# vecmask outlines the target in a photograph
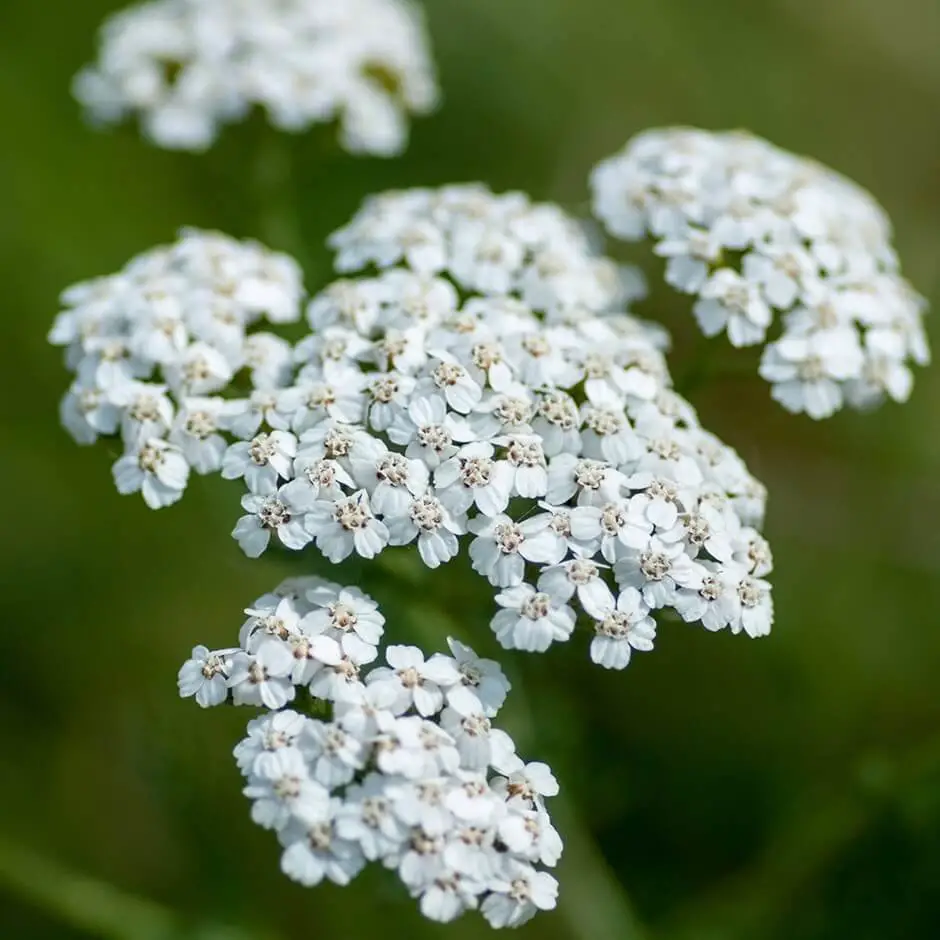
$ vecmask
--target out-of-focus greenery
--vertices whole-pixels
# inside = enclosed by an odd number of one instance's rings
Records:
[[[247,601],[315,560],[276,556],[249,563],[229,538],[237,490],[216,480],[196,482],[178,507],[155,514],[112,489],[109,446],[79,450],[57,426],[56,406],[67,376],[44,337],[64,285],[117,268],[185,223],[258,236],[260,207],[251,170],[265,131],[260,123],[229,130],[206,157],[160,152],[130,129],[104,135],[86,128],[68,92],[70,75],[92,55],[94,31],[115,0],[4,0],[0,7],[0,342],[3,631],[0,635],[0,936],[14,940],[105,936],[127,940],[258,937],[484,937],[489,931],[474,914],[444,929],[421,921],[394,881],[373,871],[349,888],[300,889],[278,874],[276,842],[252,825],[229,752],[247,715],[236,709],[205,713],[176,697],[175,670],[195,642],[228,645]],[[940,937],[940,378],[927,370],[908,405],[816,424],[778,410],[757,378],[727,378],[696,393],[702,419],[741,451],[771,491],[767,532],[776,553],[777,625],[761,643],[675,625],[663,629],[656,649],[616,675],[589,666],[584,641],[509,663],[516,688],[504,716],[526,754],[551,762],[564,787],[554,809],[569,846],[559,869],[562,905],[522,930],[547,940],[824,940]],[[302,220],[310,288],[323,284],[329,263],[321,242],[370,191],[475,178],[583,207],[588,167],[646,126],[675,123],[747,128],[838,167],[872,189],[891,212],[907,274],[921,290],[937,298],[940,239],[940,5],[923,0],[427,0],[446,99],[441,113],[416,125],[408,156],[391,162],[352,159],[322,146],[322,135],[288,141],[297,172],[291,199]],[[392,617],[391,635],[439,646],[450,629],[488,651],[488,596],[457,567],[415,584],[361,571]],[[641,309],[674,329],[680,372],[693,329],[687,302],[657,287]]]

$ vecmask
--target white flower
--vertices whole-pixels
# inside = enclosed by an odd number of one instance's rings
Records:
[[[545,496],[548,488],[548,475],[546,469],[546,460],[540,438],[534,435],[514,435],[494,439],[494,443],[505,449],[506,460],[513,473],[512,492],[524,498],[539,498]]]
[[[448,413],[445,401],[442,397],[436,395],[412,399],[406,413],[399,414],[387,431],[389,437],[395,444],[406,445],[405,455],[409,458],[422,460],[429,468],[434,468],[454,455],[458,449],[454,444],[454,440],[468,440],[473,434],[452,414]]]
[[[314,636],[325,632],[344,643],[346,637],[353,634],[370,646],[377,646],[383,633],[384,618],[379,611],[376,602],[356,588],[342,588],[335,592],[324,588],[308,591],[307,596],[309,600],[324,604],[303,617],[302,626]]]
[[[491,626],[499,642],[508,649],[543,652],[554,642],[567,640],[573,631],[576,617],[573,610],[566,605],[557,603],[551,595],[540,591],[527,584],[520,584],[498,593],[495,600],[503,609],[494,616]]]
[[[223,457],[222,476],[226,479],[244,478],[247,486],[253,494],[268,495],[277,489],[279,477],[288,481],[293,475],[292,462],[297,452],[297,438],[289,432],[276,430],[269,433],[263,433],[246,442],[240,441],[230,446]]]
[[[315,886],[325,879],[339,885],[347,885],[364,867],[366,860],[357,842],[339,836],[335,817],[342,805],[342,800],[332,799],[330,803],[331,818],[311,823],[296,818],[277,835],[285,848],[281,858],[281,870],[287,877],[307,887]]]
[[[355,702],[360,700],[363,687],[359,679],[362,666],[374,660],[377,655],[376,649],[368,644],[361,643],[347,649],[331,637],[323,635],[313,637],[310,641],[311,652],[315,660],[320,664],[309,684],[310,691],[314,696],[334,702]]]
[[[248,557],[257,558],[267,549],[272,533],[276,534],[281,543],[289,549],[298,550],[310,542],[313,536],[305,524],[306,513],[319,505],[310,492],[296,489],[288,490],[287,486],[283,486],[275,493],[267,496],[248,494],[242,497],[241,504],[247,514],[239,519],[232,534]]]
[[[478,907],[477,897],[485,891],[485,885],[457,872],[442,872],[433,882],[420,889],[420,909],[422,914],[430,920],[441,923],[451,922],[467,910]]]
[[[457,536],[465,532],[465,518],[454,517],[434,494],[427,493],[414,499],[402,515],[386,516],[390,545],[405,545],[417,539],[418,550],[422,560],[429,568],[437,568],[457,555],[459,548]]]
[[[495,516],[503,513],[508,505],[516,475],[507,461],[494,459],[494,445],[484,442],[475,442],[463,446],[453,457],[439,465],[433,475],[438,498],[450,511],[460,515],[475,505],[484,516]]]
[[[756,638],[770,633],[773,620],[773,604],[768,581],[748,576],[741,579],[737,586],[737,592],[740,603],[740,619],[731,622],[731,631],[736,633],[742,630],[750,636]]]
[[[311,774],[314,779],[329,789],[349,783],[365,763],[365,748],[363,743],[338,724],[312,720],[307,722],[297,743],[298,747],[311,764]]]
[[[253,803],[251,816],[253,821],[264,828],[280,830],[285,827],[293,818],[309,824],[325,821],[329,817],[330,803],[327,789],[309,777],[305,760],[301,752],[294,747],[285,747],[274,752],[264,774],[253,774],[243,792]]]
[[[429,396],[434,397],[442,396],[449,408],[461,414],[468,414],[482,399],[482,389],[479,383],[473,379],[464,367],[457,362],[447,353],[439,352],[434,355],[437,360],[430,368],[427,379],[420,381],[416,387],[415,394],[421,397]]]
[[[499,880],[492,884],[493,891],[483,901],[480,910],[490,925],[495,928],[520,926],[532,918],[538,910],[552,910],[557,903],[558,883],[550,874],[536,870],[524,862],[511,860],[506,863]]]
[[[485,771],[490,765],[502,765],[507,758],[514,754],[514,746],[511,739],[506,733],[492,727],[489,718],[481,713],[462,715],[453,709],[445,708],[441,716],[441,727],[448,733],[455,743],[461,758],[461,766],[471,770]]]
[[[110,400],[123,409],[122,418],[122,436],[128,446],[132,446],[137,442],[152,438],[165,438],[173,422],[174,410],[173,405],[166,393],[166,386],[143,382],[129,381],[115,386],[108,391]]]
[[[532,423],[532,429],[542,440],[545,454],[554,458],[559,454],[575,455],[580,453],[582,445],[579,430],[581,419],[577,405],[573,398],[565,392],[557,390],[540,396],[536,416]],[[573,376],[571,384],[578,379]]]
[[[443,657],[433,657],[426,661],[418,647],[392,646],[385,652],[389,667],[379,667],[371,670],[367,681],[370,686],[376,685],[377,704],[388,709],[394,714],[401,715],[413,706],[421,716],[435,715],[443,706],[445,694],[441,689],[457,683],[460,679],[457,670],[452,662]]]
[[[333,502],[318,500],[314,502],[306,518],[306,530],[315,539],[317,547],[331,562],[337,563],[354,553],[366,558],[373,558],[383,550],[389,539],[389,531],[385,524],[373,515],[367,492],[360,490],[349,497]]]
[[[274,755],[282,749],[292,747],[296,742],[308,719],[294,711],[286,710],[269,713],[248,723],[246,736],[235,748],[233,753],[239,769],[247,776],[253,775],[268,776],[277,775]]]
[[[179,693],[183,697],[194,696],[197,703],[204,708],[220,704],[228,698],[227,676],[231,663],[226,651],[211,652],[207,647],[199,645],[193,648],[191,658],[185,662],[179,671],[178,678]]]
[[[577,506],[570,511],[569,522],[571,536],[580,544],[587,547],[592,553],[599,550],[603,558],[609,563],[616,561],[625,548],[643,550],[649,545],[654,525],[647,516],[648,501],[642,496],[629,499],[618,499],[599,506],[585,505]]]
[[[334,325],[339,325],[350,328],[363,335],[369,335],[378,320],[383,293],[380,282],[376,280],[361,280],[339,279],[328,286],[310,301],[306,311],[306,317],[312,329],[322,330]]]
[[[569,453],[564,453],[553,458],[548,469],[548,486],[546,500],[553,505],[562,505],[576,496],[578,505],[598,505],[617,500],[621,494],[625,481],[624,475],[605,461],[581,458]]]
[[[773,383],[772,396],[791,412],[805,412],[814,419],[828,418],[843,405],[842,382],[860,377],[865,359],[853,331],[836,329],[801,335],[787,335],[766,347],[760,368],[760,376]]]
[[[671,286],[684,293],[697,294],[706,282],[712,266],[720,258],[721,244],[709,230],[689,225],[682,231],[678,231],[660,241],[654,249],[656,254],[668,258],[665,273],[665,280]]]
[[[563,845],[557,830],[552,826],[549,815],[543,810],[522,810],[515,807],[513,812],[501,819],[498,825],[499,838],[510,850],[534,862],[540,862],[553,867],[561,857]]]
[[[739,622],[741,614],[741,604],[737,589],[740,573],[733,568],[726,570],[713,563],[703,562],[706,572],[698,589],[680,590],[675,601],[675,608],[685,622],[701,622],[706,629],[713,631],[722,629],[730,624]]]
[[[285,340],[273,334],[265,332],[256,332],[244,337],[240,355],[249,371],[252,384],[261,387],[279,387],[290,380],[293,369],[291,345]]]
[[[524,808],[537,808],[542,805],[542,798],[556,796],[560,789],[557,781],[548,765],[539,761],[526,763],[517,757],[512,759],[509,766],[496,768],[504,773],[505,777],[495,779],[492,783],[494,790],[505,797],[508,801],[514,801]]]
[[[353,220],[330,238],[330,244],[338,250],[337,269],[344,272],[363,268],[372,263],[383,269],[401,262],[423,277],[445,271],[464,291],[502,299],[508,294],[521,296],[538,310],[584,305],[591,310],[604,310],[620,296],[621,284],[614,265],[596,256],[582,228],[555,206],[533,204],[521,193],[494,194],[480,184],[445,187],[437,191],[419,189],[380,195],[367,200]]]
[[[759,287],[730,269],[724,268],[715,272],[700,290],[700,300],[695,304],[693,311],[705,336],[714,336],[726,328],[729,339],[733,346],[753,345],[762,341],[772,320],[772,311],[761,295]]]
[[[220,426],[238,438],[247,440],[257,435],[262,424],[267,423],[278,430],[289,430],[285,422],[279,420],[277,411],[278,391],[265,388],[252,390],[248,398],[227,400],[225,409],[220,417]]]
[[[335,823],[337,833],[344,839],[358,843],[366,859],[374,861],[392,854],[406,839],[406,827],[392,811],[388,793],[388,778],[378,773],[369,773],[360,784],[351,786],[346,792],[344,801],[337,812]]]
[[[460,756],[451,739],[437,724],[415,715],[395,718],[379,735],[376,761],[380,770],[386,774],[403,776],[409,780],[418,782],[418,786],[406,787],[404,792],[412,797],[403,801],[399,792],[394,801],[395,812],[410,825],[419,825],[430,831],[444,832],[451,814],[443,809],[441,792],[443,781],[434,785],[432,781],[442,774],[454,774],[460,763]]]
[[[473,570],[487,577],[491,584],[498,587],[507,587],[520,584],[523,578],[526,562],[555,563],[561,559],[555,557],[557,553],[556,542],[549,530],[549,518],[536,517],[517,523],[507,516],[502,514],[491,518],[479,516],[469,521],[468,529],[476,535],[470,546],[470,554]]]
[[[602,568],[591,559],[577,557],[560,565],[545,568],[540,575],[537,586],[538,590],[549,594],[557,601],[567,603],[576,593],[579,604],[591,616],[602,616],[614,603],[613,595],[601,576]]]
[[[421,460],[408,458],[399,453],[387,450],[377,440],[374,447],[362,448],[358,456],[350,461],[354,477],[360,486],[365,487],[370,493],[373,508],[377,513],[394,516],[406,513],[414,499],[427,491],[430,475],[427,467]]]
[[[288,648],[280,641],[270,640],[261,644],[255,654],[239,652],[233,658],[228,684],[232,691],[235,704],[262,704],[271,709],[281,708],[294,698],[295,690],[289,676],[293,663],[293,658]]]
[[[206,395],[220,390],[230,382],[235,370],[232,364],[220,350],[204,342],[196,342],[188,347],[178,362],[166,368],[168,383],[181,395]]]
[[[216,472],[222,467],[224,456],[227,449],[225,438],[219,433],[220,417],[225,406],[224,400],[217,398],[190,398],[183,400],[181,409],[177,416],[169,438],[170,442],[179,447],[190,466],[198,473],[205,474]]]
[[[337,501],[356,488],[356,483],[338,461],[326,458],[299,457],[294,461],[295,478],[283,487],[286,494],[298,494],[298,498],[305,500]]]
[[[684,553],[682,545],[665,543],[654,538],[647,549],[642,551],[627,550],[614,566],[615,577],[621,588],[635,587],[639,590],[645,603],[653,609],[673,605],[678,588],[698,589],[701,583],[705,570]]]
[[[244,611],[247,617],[239,634],[239,643],[250,652],[256,651],[261,643],[270,638],[281,640],[287,640],[298,631],[301,616],[293,599],[277,595],[266,595]]]
[[[291,386],[278,393],[277,410],[286,425],[299,434],[328,417],[338,421],[355,424],[362,420],[365,402],[364,397],[360,391],[364,378],[358,370],[348,367],[333,377],[331,382],[307,380]]]
[[[652,649],[656,630],[655,622],[649,615],[649,609],[636,588],[629,587],[622,590],[614,604],[598,614],[589,612],[597,618],[594,626],[595,636],[591,642],[590,653],[592,661],[608,669],[623,669],[628,665],[633,650],[648,651]]]
[[[458,683],[449,687],[445,693],[447,704],[455,711],[462,715],[470,715],[479,711],[488,717],[493,718],[502,706],[511,687],[500,665],[492,660],[479,658],[471,648],[452,638],[448,638],[448,645],[454,658],[459,678]]]
[[[111,435],[117,431],[121,417],[121,409],[110,401],[105,392],[95,387],[76,382],[71,387],[60,403],[59,413],[61,422],[65,428],[79,444],[93,444],[99,435]]]
[[[123,456],[113,465],[112,472],[118,492],[124,495],[140,491],[148,508],[157,509],[173,504],[180,499],[188,481],[189,465],[179,449],[163,440],[152,438],[140,443],[134,451]]]

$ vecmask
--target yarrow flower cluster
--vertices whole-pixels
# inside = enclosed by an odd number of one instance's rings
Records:
[[[301,131],[317,123],[338,122],[341,145],[350,152],[388,156],[401,152],[406,147],[408,114],[425,114],[436,106],[438,90],[420,9],[409,0],[150,0],[113,15],[103,26],[99,62],[81,71],[74,82],[74,93],[96,122],[115,123],[132,113],[140,116],[146,135],[161,147],[201,151],[213,143],[220,125],[240,120],[255,106],[262,107],[271,123],[283,131]]]
[[[634,650],[652,649],[657,611],[670,610],[685,621],[760,637],[771,627],[770,550],[760,533],[766,493],[733,450],[702,429],[690,404],[671,390],[660,333],[625,313],[604,308],[622,295],[616,269],[596,255],[573,222],[552,207],[533,206],[522,196],[494,196],[481,187],[390,194],[372,201],[333,241],[342,244],[341,268],[370,265],[375,275],[339,280],[311,300],[306,313],[313,332],[284,356],[297,370],[254,370],[250,396],[215,400],[220,427],[237,440],[226,448],[216,440],[211,469],[244,482],[243,515],[232,532],[248,556],[260,556],[274,539],[293,551],[312,545],[334,564],[354,555],[371,559],[391,547],[413,544],[429,569],[448,563],[468,541],[472,567],[492,585],[499,610],[491,625],[502,646],[539,652],[571,636],[580,618],[592,635],[590,657],[607,668],[625,668]],[[165,441],[148,426],[146,440],[114,467],[121,490],[143,487],[151,505],[172,500],[150,498],[159,474],[151,462],[172,457],[182,483],[187,455],[170,431]],[[424,221],[424,244],[437,243],[436,256],[411,261],[416,205]],[[487,232],[509,232],[499,252],[483,251]],[[551,253],[553,264],[540,264],[541,252]]]
[[[542,866],[555,866],[563,846],[546,810],[545,799],[558,793],[558,785],[547,765],[522,761],[510,736],[492,725],[510,687],[500,667],[451,638],[450,655],[436,654],[426,658],[416,646],[389,646],[385,666],[373,666],[385,622],[374,601],[358,590],[314,578],[296,578],[249,606],[237,648],[212,651],[198,645],[179,672],[179,690],[205,707],[226,702],[265,708],[265,714],[252,720],[233,754],[245,779],[253,822],[275,833],[282,847],[281,868],[288,877],[308,887],[326,880],[345,886],[371,861],[395,871],[428,919],[445,922],[477,908],[493,927],[514,927],[555,906],[558,885]]]
[[[330,237],[329,244],[337,251],[336,268],[340,273],[359,271],[371,265],[381,269],[400,264],[422,276],[445,274],[461,291],[486,296],[517,296],[539,312],[579,307],[598,312],[643,294],[642,276],[635,269],[623,269],[598,254],[586,228],[551,203],[533,204],[525,194],[516,191],[497,195],[480,184],[469,184],[438,189],[416,189],[386,193],[368,199],[350,223]]]
[[[112,470],[120,493],[140,492],[151,509],[168,505],[180,499],[191,469],[202,475],[221,469],[227,446],[222,431],[249,437],[261,426],[266,400],[257,394],[242,400],[224,400],[218,393],[229,389],[240,372],[253,387],[266,388],[283,384],[292,373],[291,347],[285,340],[267,331],[248,331],[263,320],[280,325],[301,317],[302,275],[296,261],[251,242],[240,242],[219,234],[184,230],[176,244],[142,253],[117,274],[74,285],[61,296],[66,308],[57,318],[49,335],[50,342],[66,348],[66,364],[76,377],[59,408],[63,424],[79,443],[93,443],[99,435],[120,434],[126,451]]]
[[[786,408],[818,419],[830,416],[846,404],[862,408],[886,398],[907,400],[913,381],[910,364],[926,365],[929,352],[921,321],[927,304],[901,275],[887,215],[868,192],[832,170],[743,132],[718,133],[682,128],[647,131],[630,140],[622,152],[597,165],[592,176],[594,211],[613,235],[631,241],[654,237],[656,253],[667,259],[666,280],[674,288],[697,297],[693,312],[702,331],[710,337],[725,331],[734,346],[765,344],[759,374],[772,384],[772,396]]]

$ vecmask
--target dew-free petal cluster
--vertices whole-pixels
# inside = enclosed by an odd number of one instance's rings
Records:
[[[130,115],[139,115],[145,134],[156,144],[170,149],[203,150],[213,143],[221,125],[242,120],[253,107],[261,107],[276,129],[297,132],[319,123],[338,123],[341,145],[350,152],[389,156],[405,149],[409,114],[427,114],[437,103],[438,89],[420,8],[406,0],[149,0],[113,15],[102,26],[98,61],[78,73],[73,92],[96,122],[115,123]]]
[[[92,443],[100,436],[120,435],[125,452],[112,469],[120,493],[140,492],[151,509],[178,501],[192,472],[205,474],[231,469],[224,433],[250,434],[261,425],[267,400],[265,391],[239,402],[225,397],[238,380],[259,390],[277,387],[292,373],[291,345],[273,333],[256,329],[260,323],[283,324],[300,319],[303,292],[301,269],[291,257],[270,251],[253,242],[241,242],[216,233],[184,230],[176,243],[140,254],[117,274],[74,285],[62,294],[63,309],[49,333],[50,342],[65,349],[66,365],[75,377],[60,406],[61,422],[80,444]],[[252,480],[263,489],[263,468],[256,464]]]
[[[733,346],[764,345],[759,374],[772,384],[772,396],[786,408],[820,420],[845,406],[865,407],[887,398],[905,402],[913,384],[912,365],[926,365],[930,356],[921,321],[927,304],[901,275],[887,214],[868,192],[835,171],[743,132],[718,133],[686,128],[649,130],[633,138],[620,153],[603,161],[592,173],[594,212],[612,235],[630,241],[653,237],[656,253],[666,258],[666,280],[672,287],[697,298],[693,311],[701,331],[710,336],[726,333]]]
[[[468,910],[478,910],[493,927],[516,927],[555,905],[559,885],[544,868],[556,865],[563,845],[546,809],[546,799],[558,793],[558,785],[547,764],[522,761],[510,736],[492,723],[510,687],[498,664],[449,639],[451,653],[426,656],[415,646],[392,645],[385,650],[386,665],[374,665],[385,622],[375,602],[359,590],[310,577],[291,579],[247,608],[237,647],[212,651],[198,645],[179,671],[179,693],[206,708],[229,701],[264,708],[234,750],[255,824],[274,832],[282,848],[281,869],[288,877],[308,887],[326,881],[347,885],[371,861],[395,872],[428,919],[450,922]]]
[[[438,188],[388,192],[368,199],[350,223],[332,235],[330,245],[337,251],[336,268],[342,273],[362,270],[370,265],[381,270],[399,264],[422,276],[444,275],[464,292],[488,296],[516,296],[535,310],[545,312],[581,307],[597,312],[644,293],[644,286],[638,270],[621,268],[595,251],[590,231],[554,204],[533,202],[522,192],[495,194],[479,183]]]
[[[455,270],[451,259],[431,271],[400,253],[387,258],[378,272],[336,281],[311,299],[305,312],[312,332],[278,356],[277,369],[249,373],[253,390],[229,388],[217,405],[212,469],[245,488],[232,535],[250,558],[278,545],[293,551],[313,549],[335,564],[409,546],[425,566],[436,570],[467,550],[472,568],[489,584],[497,610],[490,626],[504,648],[542,652],[582,631],[590,636],[590,657],[605,668],[624,668],[634,653],[652,649],[658,612],[711,629],[761,636],[771,628],[770,551],[761,533],[766,493],[734,451],[701,427],[692,406],[672,389],[660,332],[613,305],[615,294],[596,312],[585,299],[602,282],[584,272],[610,269],[571,220],[557,210],[534,213],[524,228],[529,243],[549,242],[566,229],[571,268],[584,274],[574,303],[557,294],[537,307],[526,299],[524,266],[507,273],[505,293],[490,293]],[[150,506],[178,499],[190,468],[206,472],[173,437],[150,425],[114,471],[121,492],[142,488]],[[475,187],[452,187],[414,197],[446,206],[463,205],[472,192],[488,206],[502,199]],[[369,227],[354,222],[341,233],[344,246],[368,264]],[[383,199],[410,201],[409,193],[373,199],[357,218]],[[450,213],[440,226],[460,228]]]

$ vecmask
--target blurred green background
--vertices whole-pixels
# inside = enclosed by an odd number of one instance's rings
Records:
[[[248,715],[235,709],[204,713],[176,697],[175,672],[194,642],[228,645],[247,602],[302,565],[274,555],[249,563],[229,538],[237,491],[215,481],[193,485],[182,505],[155,515],[111,487],[109,446],[79,450],[58,427],[56,406],[67,376],[44,338],[64,285],[109,272],[187,223],[257,236],[260,207],[250,184],[260,124],[231,129],[205,158],[162,152],[142,142],[132,128],[102,135],[85,127],[68,91],[70,76],[93,54],[95,29],[115,0],[3,0],[0,4],[0,215],[2,460],[0,691],[0,937],[21,940],[102,936],[128,940],[255,938],[485,937],[490,930],[474,914],[447,928],[424,923],[390,877],[368,873],[351,888],[301,889],[279,875],[275,841],[251,824],[229,751]],[[740,450],[771,491],[767,533],[775,550],[777,621],[772,638],[759,642],[673,626],[622,675],[590,667],[584,642],[509,664],[516,687],[504,717],[525,753],[553,764],[564,789],[553,810],[569,845],[560,867],[561,908],[523,928],[522,936],[550,940],[872,940],[940,937],[940,378],[930,370],[919,376],[911,403],[816,424],[778,410],[757,378],[730,379],[700,390],[695,400],[705,423]],[[397,161],[354,160],[324,149],[315,135],[291,141],[311,289],[326,279],[325,235],[348,217],[365,194],[384,188],[474,179],[583,207],[588,167],[646,126],[680,122],[717,128],[742,126],[831,164],[873,189],[892,215],[906,272],[918,288],[940,301],[940,3],[922,0],[426,0],[447,103],[437,116],[417,123],[408,155]],[[488,597],[450,570],[427,581],[427,590],[368,572],[361,577],[396,619],[393,635],[430,645],[456,618],[462,637],[487,650]],[[678,373],[692,328],[687,302],[657,287],[640,312],[667,322],[676,334]]]

